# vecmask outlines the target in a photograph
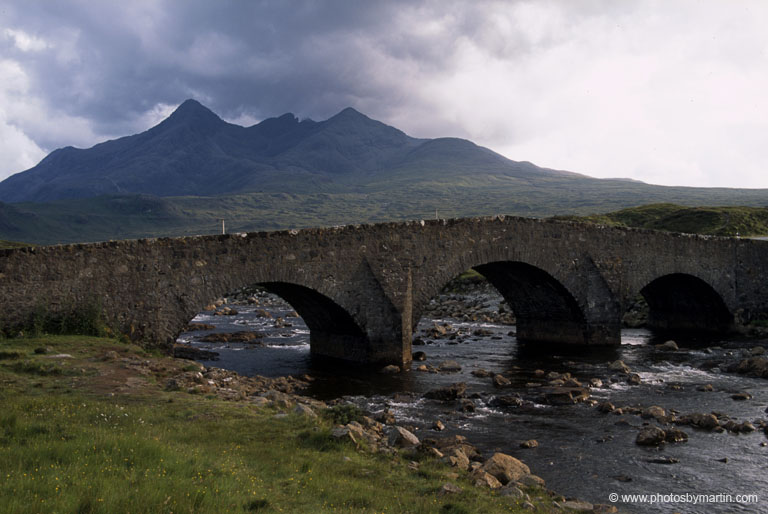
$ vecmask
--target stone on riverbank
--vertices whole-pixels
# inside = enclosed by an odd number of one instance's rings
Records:
[[[442,372],[458,372],[462,369],[461,365],[457,362],[453,360],[449,360],[443,362],[438,365],[438,370]]]
[[[664,430],[658,427],[646,427],[638,433],[636,440],[636,444],[642,446],[657,446],[662,444],[666,438],[666,434]]]
[[[517,482],[525,476],[531,474],[529,467],[519,460],[509,455],[497,452],[491,457],[485,461],[481,469],[497,478],[501,483],[505,485],[511,482]]]
[[[656,348],[663,351],[676,351],[680,350],[676,342],[672,340],[669,340],[662,344],[656,345],[655,348]]]
[[[419,439],[411,432],[404,428],[396,425],[390,432],[388,438],[388,445],[393,447],[402,448],[411,448],[419,445]]]
[[[466,385],[464,382],[459,382],[443,388],[432,390],[424,394],[425,398],[443,401],[449,401],[465,397]]]

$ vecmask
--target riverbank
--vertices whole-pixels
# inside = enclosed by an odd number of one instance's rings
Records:
[[[291,378],[243,377],[231,371],[205,367],[193,361],[171,358],[109,339],[74,336],[0,340],[0,461],[4,462],[0,485],[0,512],[228,512],[562,512],[562,508],[586,506],[557,496],[536,485],[535,476],[500,454],[481,458],[465,440],[442,441],[438,433],[418,434],[418,445],[394,419],[373,420],[352,406],[316,400],[297,394],[311,382],[311,377]]]

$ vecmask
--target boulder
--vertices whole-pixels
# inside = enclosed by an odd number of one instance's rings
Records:
[[[426,353],[422,351],[418,351],[413,353],[412,357],[413,361],[424,361],[428,358],[427,357]]]
[[[522,477],[517,483],[521,485],[528,488],[535,487],[541,487],[541,488],[545,487],[545,481],[540,477],[536,475],[530,474],[532,475],[527,475]]]
[[[499,374],[497,374],[493,376],[493,383],[494,387],[500,388],[507,387],[511,386],[511,381],[505,377]]]
[[[595,388],[599,388],[603,387],[603,383],[601,379],[597,378],[591,378],[589,381],[589,386]]]
[[[449,464],[453,467],[466,471],[470,465],[470,460],[461,448],[452,448],[446,455],[443,459],[443,461]]]
[[[404,448],[411,448],[419,445],[419,439],[411,432],[400,426],[395,426],[390,432],[388,438],[388,445],[393,447]]]
[[[211,351],[199,349],[191,346],[183,345],[175,345],[173,348],[173,357],[192,360],[207,360],[211,361],[218,360],[219,353]]]
[[[684,432],[678,429],[674,428],[669,428],[664,430],[665,434],[665,441],[670,443],[687,442],[688,440],[688,435]]]
[[[655,419],[659,420],[666,417],[666,411],[662,407],[658,406],[651,406],[642,410],[641,417],[644,419]]]
[[[642,381],[640,375],[636,373],[630,373],[627,378],[627,383],[631,385],[640,385]]]
[[[760,356],[754,356],[741,361],[731,370],[743,374],[747,374],[759,377],[768,378],[768,358]]]
[[[520,447],[526,449],[530,449],[538,447],[539,445],[538,441],[534,439],[531,439],[520,443]]]
[[[485,461],[481,469],[497,478],[501,483],[505,485],[511,482],[517,482],[526,475],[530,475],[530,471],[529,467],[519,460],[509,455],[497,452],[491,457]]]
[[[493,407],[518,407],[523,406],[524,402],[520,396],[516,395],[506,395],[494,397],[488,404]]]
[[[378,422],[387,425],[392,425],[396,422],[394,414],[390,409],[385,409],[380,412],[374,414],[374,420]]]
[[[486,487],[492,489],[500,489],[502,486],[501,482],[492,475],[484,471],[480,470],[476,470],[476,471],[472,473],[472,477],[475,487]]]
[[[463,381],[449,386],[429,391],[424,396],[425,398],[443,401],[449,401],[464,397],[466,390],[466,385]]]
[[[664,343],[659,345],[654,346],[658,349],[664,351],[676,351],[680,350],[676,342],[672,340],[669,340]]]
[[[639,432],[636,439],[636,444],[642,446],[658,446],[665,442],[666,438],[666,434],[663,429],[653,426],[655,427],[646,427]]]
[[[438,366],[439,371],[444,372],[456,372],[461,371],[462,367],[459,363],[453,360],[449,360],[441,363]]]
[[[444,496],[448,495],[461,493],[463,490],[458,486],[454,484],[450,483],[445,483],[441,488],[439,492],[438,491],[438,496]]]
[[[611,403],[607,401],[602,401],[604,402],[600,402],[597,406],[597,410],[602,413],[610,413],[616,410],[616,407]]]
[[[297,404],[293,411],[293,412],[302,416],[306,416],[312,418],[316,418],[317,414],[313,410],[313,409],[308,406],[301,404]]]
[[[620,360],[617,360],[609,364],[609,370],[613,371],[617,371],[623,373],[629,373],[630,369],[624,362]]]
[[[401,371],[399,366],[395,365],[388,365],[382,368],[381,367],[380,373],[387,374],[396,374],[400,372]]]
[[[512,481],[498,490],[498,493],[502,496],[508,497],[514,499],[520,499],[526,496],[524,492]]]
[[[594,510],[594,505],[588,502],[579,500],[568,500],[557,504],[560,508],[566,511],[572,511],[579,512],[590,511],[590,512]]]
[[[492,374],[491,372],[481,368],[482,369],[477,369],[472,371],[471,374],[476,377],[483,378],[491,376]]]
[[[544,389],[545,396],[545,400],[548,404],[555,405],[567,405],[583,401],[589,398],[589,392],[586,388],[576,387],[552,387]]]
[[[331,437],[339,441],[350,442],[357,445],[357,441],[353,433],[347,426],[334,428],[331,432]]]
[[[685,415],[678,419],[677,424],[692,425],[707,430],[712,430],[719,427],[719,422],[717,417],[713,414],[692,413],[694,414]]]

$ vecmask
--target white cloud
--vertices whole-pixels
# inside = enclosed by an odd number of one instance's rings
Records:
[[[83,146],[150,128],[187,97],[196,98],[230,121],[245,125],[288,111],[322,120],[349,105],[418,137],[463,136],[515,159],[600,177],[629,177],[657,184],[768,187],[768,153],[763,149],[768,135],[768,4],[760,0],[742,0],[738,2],[558,0],[483,2],[483,6],[458,0],[348,3],[298,1],[290,5],[245,3],[226,9],[209,2],[136,1],[121,4],[74,1],[63,8],[57,3],[17,2],[20,7],[0,13],[0,45],[7,45],[6,68],[0,68],[0,106],[5,124],[44,150],[67,145]]]
[[[573,3],[561,2],[497,4],[487,14],[477,33],[462,33],[443,49],[450,54],[449,64],[436,73],[430,70],[405,76],[421,112],[432,114],[431,122],[407,109],[392,117],[413,134],[436,137],[448,127],[515,160],[528,160],[544,166],[577,171],[597,177],[630,177],[654,183],[673,185],[745,187],[768,187],[768,152],[759,148],[768,135],[768,96],[768,32],[764,30],[768,4],[738,3],[752,8],[747,12],[726,4],[678,3],[660,10],[652,3],[624,3],[624,12],[573,13]]]
[[[6,28],[3,32],[6,38],[12,40],[15,47],[24,52],[38,52],[46,49],[49,45],[44,39],[33,36],[21,30]]]
[[[0,182],[15,173],[29,168],[33,166],[45,156],[45,152],[41,149],[30,139],[16,127],[8,123],[3,117],[0,110],[0,153],[3,157],[0,161]]]

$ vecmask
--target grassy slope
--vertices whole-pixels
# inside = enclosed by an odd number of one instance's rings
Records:
[[[17,339],[0,341],[0,457],[0,512],[148,512],[425,512],[523,512],[517,503],[471,485],[467,478],[449,479],[451,469],[425,457],[387,457],[354,450],[353,446],[333,441],[329,436],[330,422],[313,420],[293,414],[276,418],[276,410],[180,392],[165,391],[161,386],[168,375],[197,366],[190,362],[149,354],[139,348],[111,340],[76,336],[61,336],[42,339]],[[151,362],[153,374],[131,372],[130,367],[102,358],[111,349],[121,356]],[[463,493],[441,497],[436,494],[447,480],[461,485]],[[550,501],[539,497],[537,512],[551,512]],[[418,472],[406,467],[410,458],[421,459]],[[33,349],[48,346],[50,355],[37,355]],[[70,354],[72,358],[49,358],[59,352]]]
[[[442,218],[502,214],[541,217],[553,215],[586,215],[596,212],[605,212],[650,202],[673,202],[685,205],[764,205],[768,203],[768,194],[760,189],[738,195],[734,190],[713,189],[663,188],[620,181],[604,181],[551,177],[534,182],[512,177],[479,177],[475,183],[471,177],[458,182],[451,179],[411,183],[401,176],[385,184],[372,184],[352,192],[299,194],[281,193],[260,193],[207,197],[104,197],[44,204],[0,204],[0,238],[42,244],[218,233],[221,219],[226,219],[229,231],[252,231],[431,218],[437,213]]]
[[[34,246],[33,245],[26,243],[11,241],[0,240],[0,250],[4,249],[21,248],[25,247]]]
[[[742,207],[687,207],[671,204],[652,204],[604,214],[592,215],[580,218],[572,216],[563,218],[581,220],[595,223],[680,232],[724,236],[761,236],[768,235],[768,208]]]

